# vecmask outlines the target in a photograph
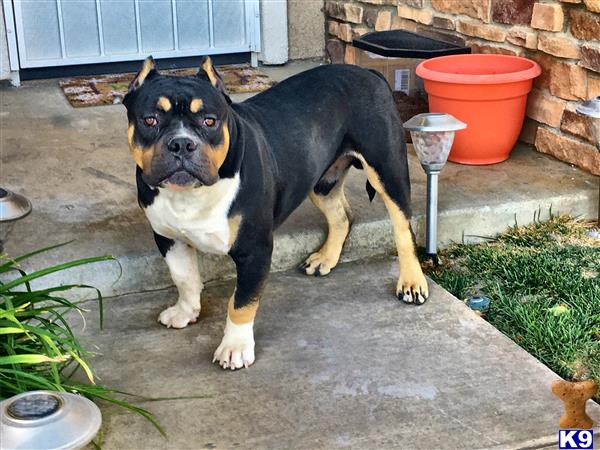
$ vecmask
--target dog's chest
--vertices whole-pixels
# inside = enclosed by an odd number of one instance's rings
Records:
[[[230,229],[228,217],[228,212],[237,194],[240,182],[238,173],[234,178],[223,179],[211,186],[205,186],[188,191],[175,191],[168,189],[159,188],[159,194],[155,198],[153,203],[144,210],[154,231],[163,236],[182,241],[204,252],[223,254],[227,254],[230,248]]]

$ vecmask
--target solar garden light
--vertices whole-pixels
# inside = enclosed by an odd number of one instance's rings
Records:
[[[30,391],[12,397],[0,402],[0,448],[15,450],[70,450],[81,449],[91,442],[101,426],[101,414],[99,409],[94,403],[83,396],[65,392],[39,391]]]
[[[577,113],[591,118],[592,135],[598,149],[600,149],[600,96],[596,96],[580,104],[576,109]],[[598,222],[598,226],[600,229],[600,183],[599,185],[599,201]],[[596,237],[600,238],[600,231],[595,231]]]
[[[21,195],[12,192],[12,191],[0,187],[0,252],[2,252],[5,240],[16,221],[25,217],[31,212],[32,208],[31,204],[28,199]]]
[[[448,114],[442,113],[423,113],[413,117],[404,124],[404,128],[410,131],[413,145],[421,164],[427,175],[427,206],[426,229],[426,250],[427,256],[437,263],[437,221],[438,187],[438,176],[446,162],[457,130],[465,129],[467,125]]]

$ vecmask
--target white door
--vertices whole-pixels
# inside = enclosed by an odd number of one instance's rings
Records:
[[[259,0],[13,0],[20,68],[29,68],[136,60],[151,55],[155,58],[180,57],[260,51],[260,27]]]

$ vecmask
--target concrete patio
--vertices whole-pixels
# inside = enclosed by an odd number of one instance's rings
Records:
[[[562,414],[562,402],[551,394],[550,385],[556,375],[442,289],[432,284],[431,300],[421,307],[402,304],[392,294],[397,274],[397,262],[389,258],[341,265],[325,278],[308,277],[294,271],[272,274],[255,324],[257,360],[249,369],[231,372],[211,363],[212,354],[221,339],[227,300],[233,288],[232,282],[217,283],[204,292],[199,323],[182,330],[167,329],[155,323],[157,315],[176,295],[173,290],[123,296],[105,301],[105,329],[99,332],[94,312],[88,314],[84,340],[103,354],[92,360],[102,384],[152,397],[206,396],[202,398],[139,403],[154,413],[169,435],[166,441],[142,418],[114,407],[103,405],[104,423],[100,440],[104,449],[325,449],[347,448],[368,449],[408,448],[412,449],[505,448],[515,449],[556,447],[558,420]],[[600,420],[600,407],[591,401],[587,409],[597,424]],[[80,329],[81,318],[73,316],[75,329]]]
[[[166,267],[155,248],[150,230],[136,202],[133,164],[126,148],[126,117],[122,105],[74,109],[65,100],[55,81],[25,83],[19,90],[1,85],[1,185],[28,195],[35,211],[12,229],[5,249],[14,256],[47,245],[76,240],[55,252],[38,257],[29,268],[95,255],[112,254],[118,261],[67,272],[46,282],[84,282],[101,288],[106,298],[104,331],[99,331],[94,313],[88,314],[83,340],[101,355],[93,360],[101,384],[152,397],[206,397],[141,403],[155,413],[170,435],[166,441],[141,418],[105,404],[101,442],[105,449],[258,448],[540,448],[554,445],[562,406],[548,387],[558,377],[443,290],[432,284],[431,300],[419,309],[399,303],[392,294],[398,267],[389,255],[375,261],[369,258],[394,253],[390,224],[379,197],[369,204],[364,187],[365,175],[353,169],[346,186],[356,219],[343,255],[343,261],[361,261],[341,265],[328,277],[320,280],[289,271],[321,243],[325,229],[324,219],[308,201],[277,231],[272,275],[256,323],[257,363],[249,369],[233,373],[211,364],[210,359],[221,338],[233,267],[227,258],[203,256],[199,262],[205,283],[212,281],[204,294],[200,324],[181,330],[167,330],[156,323],[157,314],[175,298]],[[592,218],[597,214],[597,178],[518,144],[509,161],[495,166],[475,167],[448,164],[440,179],[440,243],[490,236],[510,226],[530,222],[539,210],[543,219],[551,210]],[[421,244],[424,236],[425,176],[413,154],[410,158],[415,231]],[[301,63],[265,70],[278,81],[315,63]],[[600,408],[594,404],[589,407],[595,420],[600,422]],[[81,330],[79,316],[73,316],[75,330]]]
[[[134,182],[134,165],[127,149],[125,107],[118,105],[74,109],[67,103],[55,80],[25,83],[19,90],[5,85],[0,86],[1,106],[0,120],[1,176],[2,185],[28,196],[33,202],[34,212],[15,226],[9,237],[6,249],[12,256],[48,245],[75,240],[70,245],[36,259],[34,267],[60,262],[68,259],[106,254],[114,255],[121,264],[107,263],[91,273],[87,268],[67,273],[68,280],[91,283],[102,289],[106,296],[164,288],[172,285],[165,266],[155,248],[149,226],[137,204]],[[596,217],[598,201],[597,178],[519,144],[508,161],[494,166],[472,167],[449,163],[441,174],[439,237],[441,243],[492,235],[515,223],[529,223],[539,209],[542,219],[551,210],[586,217]],[[347,184],[348,197],[355,214],[354,226],[343,255],[344,262],[391,253],[394,249],[389,221],[384,207],[378,196],[370,205],[364,188],[366,179],[363,173],[353,169]],[[277,232],[272,270],[279,271],[294,267],[319,246],[324,237],[325,223],[320,213],[307,200]],[[414,216],[413,223],[419,242],[424,240],[425,176],[415,156],[411,155],[410,162]],[[200,265],[205,282],[233,276],[233,267],[227,257],[202,256]],[[314,66],[314,61],[262,69],[278,80]],[[65,283],[66,279],[58,275],[53,281]],[[235,96],[237,102],[245,97]]]

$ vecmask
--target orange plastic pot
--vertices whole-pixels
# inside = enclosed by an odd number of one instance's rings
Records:
[[[524,120],[528,93],[532,90],[532,80],[542,72],[537,63],[526,58],[504,55],[480,54],[468,54],[438,57],[426,60],[419,64],[415,72],[424,80],[424,86],[429,98],[429,111],[447,113],[468,124],[467,128],[456,133],[455,140],[448,159],[458,163],[474,165],[494,164],[507,159],[519,136]]]

